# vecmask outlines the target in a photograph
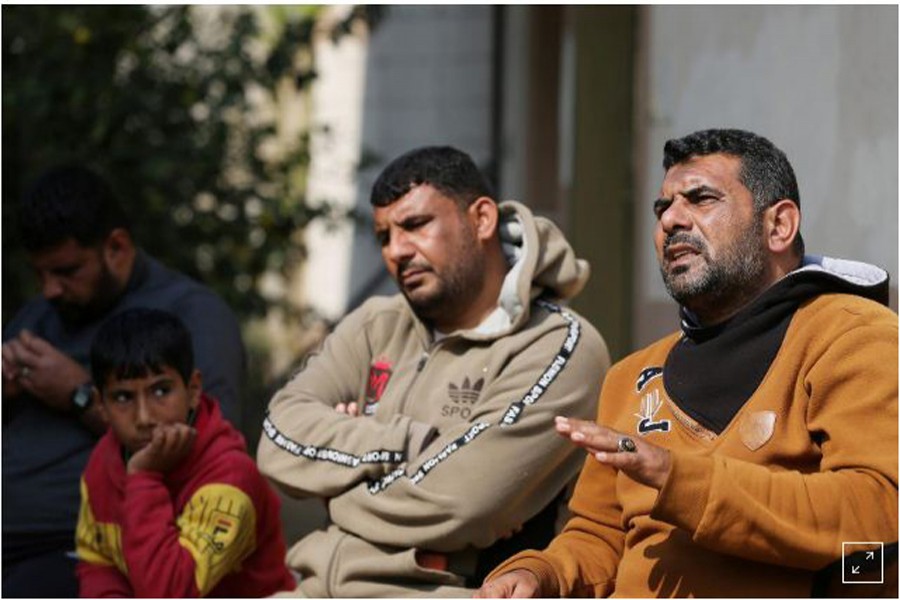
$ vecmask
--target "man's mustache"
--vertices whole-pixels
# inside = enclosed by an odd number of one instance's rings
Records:
[[[677,232],[669,236],[668,235],[664,241],[663,250],[664,255],[668,251],[671,246],[675,244],[687,245],[697,252],[704,255],[706,254],[706,245],[702,239],[684,232]]]
[[[427,263],[423,263],[415,262],[410,261],[399,265],[397,273],[398,278],[402,278],[406,272],[412,270],[426,271],[430,271],[433,269]]]

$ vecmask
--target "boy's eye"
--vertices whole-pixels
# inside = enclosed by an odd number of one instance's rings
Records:
[[[151,394],[156,398],[161,398],[165,396],[169,393],[170,389],[168,386],[157,386],[152,389]]]
[[[113,393],[113,401],[116,403],[125,403],[130,401],[131,397],[129,394],[121,393]]]

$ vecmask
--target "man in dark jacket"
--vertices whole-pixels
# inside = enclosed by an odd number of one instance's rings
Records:
[[[107,184],[93,172],[77,165],[53,169],[39,179],[17,208],[20,234],[41,285],[41,296],[29,301],[4,328],[2,352],[3,433],[2,466],[3,596],[63,597],[76,595],[75,560],[66,554],[74,549],[74,534],[79,501],[78,480],[96,440],[106,427],[91,400],[88,353],[94,334],[110,316],[134,306],[165,309],[180,316],[189,327],[209,392],[220,400],[225,417],[240,426],[238,396],[243,377],[244,353],[237,321],[228,306],[209,289],[169,269],[137,248],[130,234],[127,218]]]

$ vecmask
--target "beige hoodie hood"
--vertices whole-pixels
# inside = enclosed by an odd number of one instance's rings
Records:
[[[571,299],[582,290],[590,274],[590,268],[588,262],[578,258],[558,227],[550,220],[533,214],[529,208],[518,202],[507,201],[499,204],[500,217],[499,232],[502,248],[511,267],[504,280],[496,308],[480,325],[464,334],[471,339],[488,339],[503,335],[522,326],[529,319],[531,302],[540,297],[549,300],[558,301]]]

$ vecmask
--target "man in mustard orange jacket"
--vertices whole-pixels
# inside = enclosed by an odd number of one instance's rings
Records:
[[[556,430],[589,453],[570,506],[575,516],[544,551],[525,551],[492,571],[477,595],[483,597],[576,596],[806,596],[819,593],[817,573],[841,559],[847,541],[863,552],[897,545],[897,315],[887,308],[888,276],[882,269],[856,262],[806,255],[799,231],[800,209],[796,180],[786,156],[765,138],[739,130],[707,130],[665,144],[665,178],[654,210],[658,220],[654,242],[665,286],[681,307],[682,329],[613,365],[603,385],[597,423],[557,417]]]

